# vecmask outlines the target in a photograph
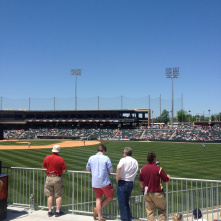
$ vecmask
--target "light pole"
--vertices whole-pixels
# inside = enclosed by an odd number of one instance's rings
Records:
[[[152,128],[153,126],[153,109],[152,111]]]
[[[171,123],[170,121],[172,127],[172,111],[170,111],[171,115],[170,114],[171,118]]]
[[[81,75],[81,69],[71,69],[70,71],[71,75],[75,75],[75,110],[77,110],[77,75]]]
[[[174,67],[176,68],[166,68],[165,74],[166,78],[171,78],[172,80],[172,118],[171,123],[173,126],[174,111],[173,105],[174,107],[173,100],[173,78],[179,78],[179,67]]]
[[[210,125],[210,112],[211,110],[210,109],[208,110],[209,114],[209,127]]]
[[[191,111],[189,109],[188,113],[189,111],[189,126],[190,124],[190,113]]]

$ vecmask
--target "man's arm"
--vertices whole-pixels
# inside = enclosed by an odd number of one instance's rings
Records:
[[[117,167],[117,171],[115,172],[117,172],[116,179],[117,185],[118,183],[118,182],[120,179],[119,174],[120,176],[121,167]]]
[[[86,171],[87,171],[91,173],[91,166],[89,161],[91,160],[89,159],[87,164],[86,167]]]
[[[163,182],[165,183],[169,183],[170,181],[170,175],[169,174],[167,175],[163,169],[161,166],[160,170],[159,174],[160,172],[160,176]]]
[[[42,168],[45,169],[47,169],[47,165],[45,161],[45,159],[42,164]]]
[[[144,184],[142,176],[142,173],[140,169],[139,180],[139,184],[142,190],[143,193],[144,191]]]
[[[65,162],[64,161],[63,159],[62,171],[65,172],[67,171]]]
[[[113,167],[111,162],[109,158],[108,159],[106,163],[107,171],[110,173],[114,172],[113,171]]]
[[[143,181],[139,181],[139,184],[142,190],[144,189],[144,185]]]
[[[169,183],[170,181],[170,175],[168,173],[167,176],[169,179],[167,182],[164,183]]]

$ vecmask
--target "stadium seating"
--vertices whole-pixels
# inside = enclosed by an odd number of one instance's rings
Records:
[[[34,139],[38,136],[47,136],[58,137],[56,136],[72,137],[80,139],[86,139],[90,140],[97,139],[101,140],[116,139],[142,140],[152,140],[161,141],[165,140],[178,141],[208,141],[221,140],[221,132],[220,128],[215,127],[210,129],[211,128],[205,127],[206,128],[198,127],[196,128],[187,126],[189,127],[184,128],[164,129],[147,129],[143,128],[133,129],[112,129],[78,128],[71,129],[63,128],[50,128],[52,129],[45,128],[22,130],[4,130],[4,137],[8,139],[14,138],[16,139],[20,138],[21,139]]]

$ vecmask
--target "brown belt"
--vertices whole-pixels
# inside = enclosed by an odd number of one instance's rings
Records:
[[[61,177],[63,175],[46,175],[49,177]]]

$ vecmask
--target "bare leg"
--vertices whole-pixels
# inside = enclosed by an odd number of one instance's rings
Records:
[[[113,198],[105,198],[101,203],[101,209],[102,209],[111,201],[112,201]]]
[[[54,196],[49,196],[48,199],[48,203],[49,211],[53,210],[52,209],[53,197]]]
[[[101,214],[101,209],[105,207],[112,199],[113,198],[106,198],[102,201],[101,202],[101,198],[97,198],[96,201],[96,209],[98,216],[98,218],[99,220],[103,218]]]
[[[57,211],[60,211],[60,209],[62,202],[62,197],[58,197],[56,200],[56,204],[57,208],[56,207]]]
[[[101,214],[101,205],[102,203],[101,198],[96,198],[96,209],[98,216],[98,220],[103,218]]]

